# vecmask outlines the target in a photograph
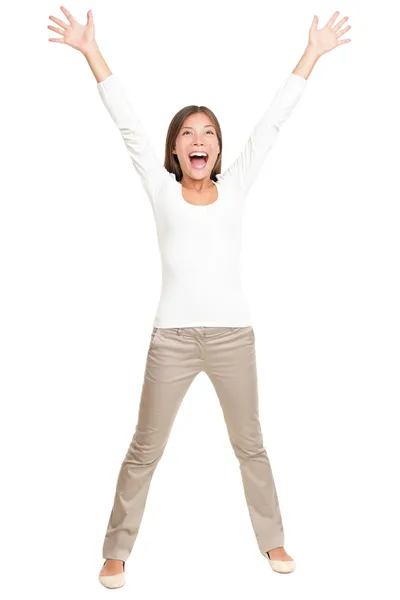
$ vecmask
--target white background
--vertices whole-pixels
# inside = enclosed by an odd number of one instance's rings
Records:
[[[349,17],[351,41],[323,56],[313,70],[302,98],[282,131],[248,197],[244,226],[243,279],[253,317],[259,378],[260,416],[266,449],[272,465],[285,527],[285,549],[297,561],[297,570],[287,578],[272,571],[258,549],[245,502],[238,462],[229,442],[218,399],[206,374],[200,374],[190,387],[175,422],[167,447],[153,478],[139,534],[126,568],[128,582],[119,595],[142,599],[258,598],[324,600],[384,597],[389,600],[399,597],[398,437],[399,373],[399,163],[398,18],[396,3],[304,1],[259,2],[123,2],[71,2],[65,7],[82,23],[92,8],[98,45],[111,70],[122,79],[162,162],[166,133],[171,118],[183,105],[207,104],[218,116],[223,130],[223,171],[238,156],[253,126],[304,52],[314,13],[323,27],[335,10]],[[101,101],[94,78],[84,57],[67,45],[50,42],[49,14],[66,20],[56,2],[20,2],[2,13],[0,283],[2,514],[1,548],[2,592],[7,599],[26,596],[95,598],[110,593],[96,580],[102,564],[102,545],[113,500],[118,472],[135,427],[147,351],[161,287],[161,271],[153,213],[119,133]]]

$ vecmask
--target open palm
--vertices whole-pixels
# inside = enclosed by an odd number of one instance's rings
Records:
[[[349,38],[341,40],[338,39],[352,27],[348,26],[341,30],[340,29],[348,18],[347,16],[342,18],[335,26],[334,23],[340,13],[337,10],[322,29],[317,30],[318,22],[318,17],[315,15],[309,33],[309,45],[312,46],[319,56],[328,52],[339,45],[352,41]]]
[[[62,35],[62,38],[49,38],[49,41],[55,42],[64,43],[84,53],[95,41],[95,36],[93,18],[91,9],[87,12],[87,23],[83,25],[77,22],[69,11],[65,7],[61,6],[61,10],[67,18],[70,23],[67,23],[55,17],[51,16],[49,18],[60,26],[60,28],[48,25],[48,28]]]

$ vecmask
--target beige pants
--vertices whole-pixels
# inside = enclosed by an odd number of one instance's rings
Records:
[[[245,496],[252,524],[260,551],[264,552],[285,544],[280,510],[271,467],[264,447],[258,412],[258,391],[254,332],[252,326],[240,327],[201,327],[185,328],[153,328],[149,347],[136,429],[120,470],[117,482],[114,502],[108,524],[103,547],[103,558],[112,558],[126,561],[136,539],[143,514],[152,476],[163,453],[179,407],[194,378],[202,371],[208,375],[216,391],[223,413],[230,441],[239,463]]]

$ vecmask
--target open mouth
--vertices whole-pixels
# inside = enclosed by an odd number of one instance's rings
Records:
[[[189,159],[191,163],[192,166],[197,169],[204,169],[208,161],[208,154],[204,152],[196,152],[196,151],[189,154]]]

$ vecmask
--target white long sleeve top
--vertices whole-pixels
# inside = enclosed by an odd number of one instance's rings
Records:
[[[290,73],[279,88],[273,100],[252,131],[241,153],[228,169],[217,175],[218,200],[208,205],[195,205],[188,202],[182,197],[182,187],[173,173],[169,173],[155,155],[147,136],[120,80],[113,73],[97,85],[101,98],[120,131],[132,161],[151,204],[155,219],[162,269],[162,283],[159,301],[153,325],[160,328],[210,326],[249,326],[252,320],[241,279],[242,220],[244,200],[278,134],[281,127],[291,113],[306,86],[307,80],[299,75]]]

